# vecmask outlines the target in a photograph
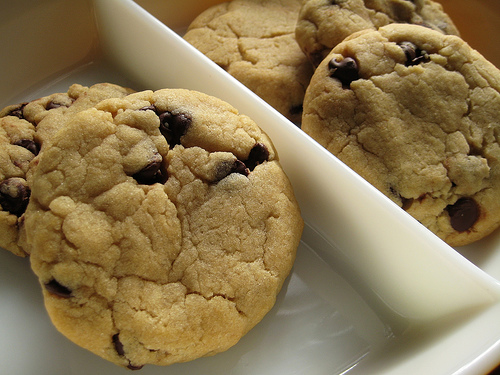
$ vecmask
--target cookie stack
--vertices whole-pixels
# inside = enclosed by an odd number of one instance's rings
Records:
[[[56,328],[75,343],[116,364],[136,370],[147,364],[167,365],[217,353],[228,349],[261,320],[272,307],[285,279],[291,270],[302,232],[303,222],[290,184],[281,167],[271,140],[252,120],[221,100],[198,92],[176,89],[137,92],[111,84],[99,84],[89,87],[74,84],[67,93],[55,94],[31,102],[5,108],[0,114],[0,246],[20,256],[29,256],[31,266],[42,287],[46,309]]]
[[[303,130],[416,219],[451,246],[463,246],[479,240],[493,232],[500,224],[500,71],[460,38],[458,30],[439,4],[430,0],[319,0],[289,1],[234,0],[212,8],[195,20],[184,37],[290,119],[299,124]],[[292,91],[280,81],[291,78],[274,75],[278,68],[296,73],[295,82],[302,90]],[[295,38],[294,48],[278,49],[276,41],[285,35],[291,40]],[[286,108],[301,108],[297,101],[300,96],[302,106],[301,120],[294,119]],[[292,97],[286,106],[274,104],[273,99]],[[263,93],[253,86],[260,74],[259,87],[266,87],[270,92]],[[288,64],[289,59],[299,62],[297,47],[302,53],[301,64]],[[304,56],[313,72],[305,85],[309,70],[304,65]],[[232,74],[237,65],[238,73]]]

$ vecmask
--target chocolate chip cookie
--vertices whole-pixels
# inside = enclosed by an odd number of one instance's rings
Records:
[[[137,369],[148,363],[165,365],[215,354],[231,347],[270,310],[285,279],[290,272],[301,235],[303,223],[291,186],[279,163],[277,154],[270,140],[252,120],[221,100],[197,92],[178,89],[137,92],[124,98],[104,100],[93,108],[72,115],[40,155],[38,165],[29,181],[32,187],[31,198],[25,214],[26,242],[29,247],[31,266],[42,284],[46,307],[55,326],[72,341],[106,359],[122,366]]]
[[[313,64],[315,68],[331,50],[335,46],[352,33],[367,29],[374,29],[393,23],[402,23],[422,25],[446,34],[460,35],[458,31],[450,18],[444,11],[440,4],[431,0],[305,0],[300,12],[296,30],[297,42]]]
[[[106,98],[121,97],[131,94],[132,90],[108,83],[101,83],[88,88],[78,84],[71,85],[67,93],[57,93],[26,103],[9,106],[0,111],[0,246],[19,256],[26,256],[25,252],[20,245],[19,230],[23,222],[23,214],[30,198],[30,187],[26,181],[27,175],[36,163],[36,158],[41,148],[64,123],[66,114],[74,113],[91,107]]]
[[[314,71],[295,40],[295,27],[301,3],[301,0],[234,0],[211,7],[198,16],[192,23],[184,37],[185,39],[293,122],[301,122],[303,95]]]
[[[446,35],[422,26],[391,24],[376,31],[368,30],[356,33],[337,46],[319,66],[306,93],[302,129],[432,231],[452,246],[464,245],[483,238],[500,225],[500,71],[458,37]]]

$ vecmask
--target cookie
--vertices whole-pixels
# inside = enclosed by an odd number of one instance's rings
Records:
[[[295,27],[301,0],[234,0],[213,6],[198,16],[190,25],[184,37],[185,39],[293,122],[299,123],[301,118],[303,97],[313,71],[308,61],[295,40]]]
[[[25,254],[18,245],[18,228],[21,224],[22,220],[22,216],[29,200],[30,191],[27,185],[26,176],[30,163],[33,159],[38,151],[38,147],[33,140],[35,132],[33,125],[25,121],[13,116],[9,116],[0,119],[0,246],[8,250],[17,255],[23,256]]]
[[[457,36],[449,36],[421,26],[392,24],[375,31],[362,31],[353,35],[337,46],[319,66],[306,93],[302,129],[451,246],[460,246],[479,240],[497,228],[500,221],[500,71]]]
[[[40,154],[38,166],[33,174],[31,199],[25,214],[26,234],[32,268],[40,280],[48,313],[57,329],[77,344],[118,365],[136,369],[148,363],[166,365],[215,354],[231,347],[270,310],[281,287],[292,267],[303,224],[291,186],[279,163],[277,154],[270,140],[252,120],[221,100],[197,92],[179,89],[166,89],[154,92],[144,91],[119,99],[104,100],[94,108],[75,114],[53,138],[49,147]]]
[[[132,90],[108,83],[94,85],[90,88],[77,84],[72,85],[66,93],[55,93],[30,102],[9,106],[0,111],[0,246],[19,256],[26,256],[25,252],[20,245],[19,230],[23,222],[23,214],[30,198],[30,188],[26,181],[27,175],[37,160],[33,161],[42,147],[63,124],[66,114],[74,113],[91,107],[106,98],[121,97],[130,94]]]
[[[422,25],[446,34],[459,35],[459,32],[448,15],[444,11],[440,4],[431,0],[305,0],[300,12],[296,29],[296,38],[299,45],[315,67],[320,63],[333,48],[351,34],[366,29],[374,29],[393,23],[402,23]]]

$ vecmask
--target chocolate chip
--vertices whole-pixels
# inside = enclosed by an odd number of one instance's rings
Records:
[[[156,112],[156,109],[154,105],[149,105],[151,106],[146,106],[139,109],[140,111],[144,111],[151,110]]]
[[[25,148],[31,152],[35,155],[39,155],[38,154],[40,150],[40,145],[34,141],[32,140],[23,139],[16,142],[13,144],[24,148]]]
[[[157,183],[164,183],[167,181],[168,177],[166,170],[163,167],[163,160],[160,154],[156,153],[146,166],[138,172],[132,176],[139,184],[150,185]]]
[[[399,44],[400,48],[404,51],[406,58],[405,66],[411,66],[430,61],[430,59],[426,51],[422,50],[412,43],[407,41]]]
[[[123,345],[119,339],[119,333],[117,333],[112,336],[112,340],[115,350],[119,356],[124,356],[125,352],[123,346]]]
[[[250,152],[248,158],[245,162],[245,164],[251,172],[252,171],[253,171],[256,166],[268,160],[269,156],[269,151],[265,145],[261,143],[256,143]]]
[[[185,113],[179,113],[175,114],[169,111],[159,114],[160,122],[160,130],[162,134],[166,139],[169,145],[173,147],[178,144],[180,144],[180,138],[185,135],[189,128],[191,124],[192,120],[190,115]]]
[[[459,232],[463,232],[468,230],[475,224],[478,219],[480,214],[480,210],[479,206],[474,199],[467,197],[458,199],[453,205],[446,206],[446,210],[448,211],[450,217],[450,221],[452,228]]]
[[[246,165],[242,161],[238,160],[236,160],[232,169],[231,173],[236,173],[241,174],[245,176],[248,176],[249,174],[249,170]]]
[[[59,103],[55,101],[52,100],[47,103],[45,108],[48,110],[54,109],[62,107],[70,107],[74,100],[72,98],[71,101],[68,105],[68,103]]]
[[[223,179],[229,175],[233,173],[237,173],[246,176],[248,176],[250,172],[246,165],[240,160],[236,159],[234,162],[228,161],[223,162],[218,165],[215,175],[215,183]]]
[[[221,180],[230,174],[234,173],[238,173],[247,176],[254,170],[257,165],[261,164],[269,159],[269,151],[267,147],[262,143],[256,143],[252,149],[250,150],[249,155],[246,161],[242,161],[237,159],[233,162],[224,162],[220,164],[217,168],[216,175],[216,182]]]
[[[59,297],[64,298],[70,298],[72,293],[70,289],[62,285],[54,279],[44,284],[46,290],[50,293]]]
[[[145,366],[141,365],[138,366],[134,365],[133,365],[129,363],[129,365],[127,365],[127,368],[131,370],[139,370],[143,368]]]
[[[330,76],[339,80],[344,86],[349,87],[352,82],[359,79],[359,75],[358,66],[357,62],[351,57],[346,57],[339,61],[334,58],[329,62],[328,66],[331,71]]]
[[[49,101],[46,106],[46,110],[49,110],[58,108],[62,106],[64,106],[64,105],[53,101]]]
[[[112,336],[112,342],[115,350],[119,356],[124,357],[125,353],[123,345],[119,338],[119,333],[117,333]],[[139,370],[144,366],[142,365],[132,365],[129,360],[129,364],[126,367],[131,370]]]
[[[416,50],[417,48],[413,43],[409,42],[403,42],[399,44],[399,45],[405,54],[406,58],[406,62],[405,65],[408,65],[408,61],[409,62],[413,61],[416,57],[417,55]]]
[[[10,112],[6,115],[9,116],[14,116],[19,118],[20,119],[24,119],[23,111],[25,106],[29,103],[26,102],[21,104],[20,104],[16,107],[10,110]]]
[[[13,177],[0,182],[0,204],[4,211],[10,212],[10,213],[19,217],[24,213],[28,204],[31,191],[23,179]]]

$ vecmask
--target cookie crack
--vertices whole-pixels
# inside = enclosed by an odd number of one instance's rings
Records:
[[[186,299],[189,294],[193,295],[197,295],[203,297],[206,301],[210,301],[213,299],[218,297],[232,303],[234,308],[238,313],[238,314],[242,316],[247,317],[246,313],[243,311],[238,307],[237,298],[233,297],[230,297],[224,294],[218,293],[214,293],[209,296],[207,296],[200,292],[196,291],[189,291],[186,295]]]

